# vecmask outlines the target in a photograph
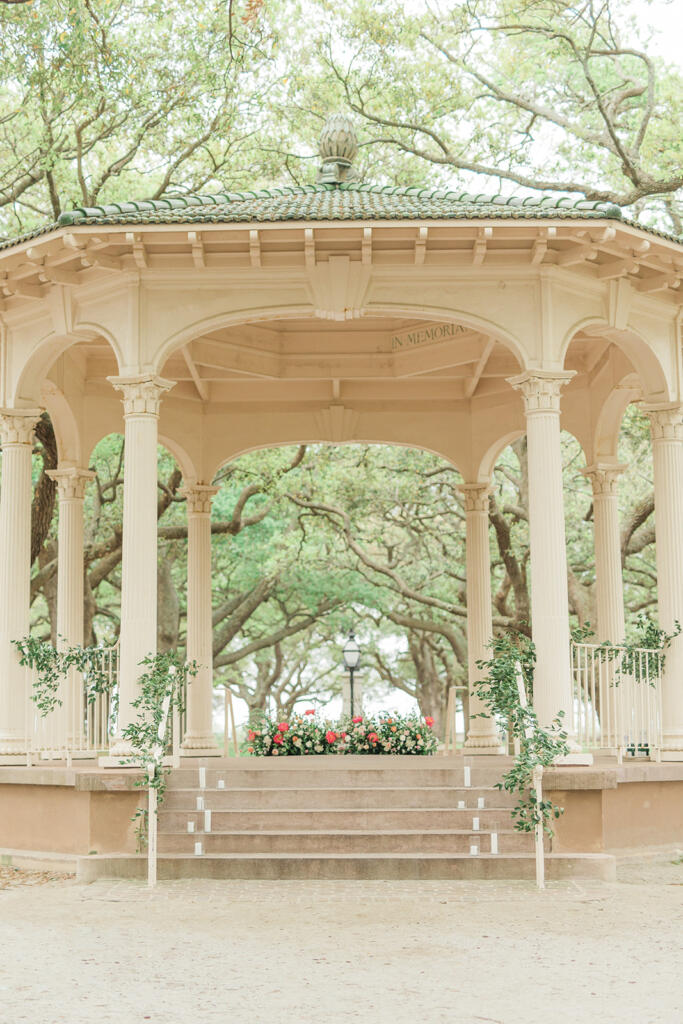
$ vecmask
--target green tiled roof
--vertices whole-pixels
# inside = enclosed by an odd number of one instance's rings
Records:
[[[598,218],[621,219],[621,209],[611,204],[549,196],[525,198],[490,196],[447,190],[374,186],[356,182],[345,182],[337,185],[316,185],[265,189],[260,191],[227,192],[210,195],[169,196],[161,199],[119,203],[93,207],[78,207],[61,215],[57,225],[108,224],[201,223],[240,223],[298,221],[361,221],[497,218]]]

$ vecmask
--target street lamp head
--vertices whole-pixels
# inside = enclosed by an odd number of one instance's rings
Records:
[[[360,660],[361,650],[355,638],[355,634],[352,630],[343,649],[343,657],[344,663],[347,669],[353,669],[357,668]]]

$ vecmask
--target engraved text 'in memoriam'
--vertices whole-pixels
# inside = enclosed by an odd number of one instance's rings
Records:
[[[391,343],[392,352],[432,342],[437,342],[466,332],[466,328],[459,324],[446,323],[431,325],[427,327],[404,332],[392,336]]]

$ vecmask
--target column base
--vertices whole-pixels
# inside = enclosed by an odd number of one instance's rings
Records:
[[[463,749],[463,753],[467,756],[488,756],[504,754],[506,752],[504,745],[498,735],[484,734],[479,735],[475,734],[470,734],[466,740]]]
[[[213,734],[197,734],[187,733],[180,746],[180,756],[185,758],[190,757],[194,758],[203,757],[219,757],[223,755],[223,752],[219,746]]]

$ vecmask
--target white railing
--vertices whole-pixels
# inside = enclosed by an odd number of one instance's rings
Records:
[[[658,760],[662,742],[661,685],[663,654],[659,650],[611,645],[607,648],[587,643],[571,643],[571,661],[574,686],[574,726],[578,742],[583,746],[615,753],[621,762],[624,756],[647,756]]]
[[[44,717],[30,695],[27,705],[27,760],[30,765],[33,759],[51,760],[93,759],[107,751],[116,728],[116,699],[119,675],[119,642],[110,647],[99,647],[95,656],[97,673],[106,680],[105,692],[90,693],[87,675],[72,669],[60,683],[57,695],[59,703]],[[28,670],[32,694],[36,675],[34,671]]]

